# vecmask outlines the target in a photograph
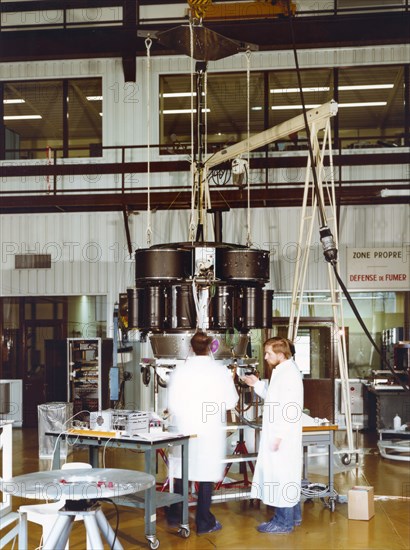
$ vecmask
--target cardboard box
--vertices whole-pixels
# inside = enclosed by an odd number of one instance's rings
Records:
[[[370,520],[374,515],[374,491],[373,487],[367,486],[354,486],[348,492],[348,519],[357,520]]]

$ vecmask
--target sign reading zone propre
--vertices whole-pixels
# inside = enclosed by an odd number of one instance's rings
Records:
[[[410,253],[409,246],[404,246],[401,248],[347,248],[346,252],[347,266],[347,278],[346,285],[349,289],[362,290],[410,290]]]

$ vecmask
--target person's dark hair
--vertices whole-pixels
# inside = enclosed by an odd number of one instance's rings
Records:
[[[267,340],[264,344],[264,348],[270,347],[275,353],[283,353],[286,359],[290,359],[292,356],[291,346],[293,347],[291,341],[286,338],[278,337],[272,337]]]
[[[196,355],[208,355],[210,350],[210,345],[212,341],[212,338],[208,336],[205,332],[201,331],[197,331],[192,337],[190,342],[193,350]]]

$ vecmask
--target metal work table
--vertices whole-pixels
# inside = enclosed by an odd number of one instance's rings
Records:
[[[328,447],[328,484],[326,490],[318,491],[318,495],[321,499],[328,498],[328,504],[326,504],[333,512],[335,508],[336,496],[334,488],[334,432],[338,429],[337,425],[327,425],[303,426],[302,438],[303,458],[302,494],[311,497],[307,490],[308,484],[307,478],[308,474],[308,447],[311,445],[324,445]],[[243,462],[250,465],[257,460],[257,453],[248,453],[246,447],[243,449],[235,450],[235,455],[228,455],[224,461],[229,467],[233,463]],[[259,432],[261,428],[261,422],[253,422],[248,424],[230,423],[226,426],[227,431],[243,430],[247,426],[252,427],[255,431],[255,445],[258,449],[259,441]],[[251,482],[245,474],[244,481],[244,487],[250,486],[248,492],[243,491],[238,495],[242,498],[249,496]],[[228,473],[226,469],[225,475]]]
[[[318,495],[322,499],[329,497],[328,506],[332,512],[335,510],[336,498],[336,494],[334,488],[334,432],[338,429],[337,425],[319,425],[315,426],[304,426],[303,429],[302,441],[303,449],[303,467],[302,494],[311,498],[310,492],[307,492],[308,482],[307,483],[308,460],[308,445],[326,445],[328,448],[328,485],[326,491],[321,491]]]
[[[13,477],[6,481],[0,480],[0,488],[4,493],[14,496],[38,500],[58,500],[65,497],[65,504],[58,512],[57,518],[49,535],[43,546],[43,550],[53,550],[66,547],[75,517],[82,516],[91,548],[103,548],[101,533],[113,550],[123,550],[123,547],[107,520],[98,502],[106,499],[113,500],[129,494],[144,492],[146,501],[146,508],[151,509],[155,506],[155,476],[133,470],[104,468],[88,469],[83,468],[74,470],[56,470],[36,472]],[[22,513],[20,517],[19,540],[19,550],[27,550],[27,515]]]
[[[52,465],[53,469],[60,467],[60,456],[59,447],[61,439],[66,440],[70,447],[74,445],[88,446],[90,464],[94,467],[99,467],[99,450],[110,444],[115,449],[132,449],[144,452],[144,472],[156,476],[156,463],[157,451],[176,446],[181,446],[182,480],[182,494],[158,491],[154,491],[153,504],[150,509],[146,509],[144,500],[138,495],[129,495],[115,499],[116,504],[139,508],[145,508],[145,526],[147,539],[151,541],[151,548],[157,548],[156,529],[156,508],[167,506],[182,501],[182,521],[178,532],[182,538],[187,538],[190,534],[188,511],[189,486],[188,479],[188,450],[189,436],[170,433],[154,435],[148,439],[141,437],[120,437],[105,436],[97,432],[93,435],[93,430],[81,430],[82,434],[72,431],[60,433],[47,432],[47,435],[53,436],[56,440]]]

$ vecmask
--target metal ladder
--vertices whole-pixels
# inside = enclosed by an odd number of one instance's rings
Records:
[[[310,155],[308,156],[303,199],[299,232],[298,253],[295,265],[295,269],[288,334],[288,338],[292,341],[296,341],[302,308],[305,305],[312,305],[311,301],[304,301],[304,291],[313,231],[316,221],[316,215],[319,207],[328,228],[331,221],[333,238],[337,251],[338,245],[336,207],[331,140],[330,115],[324,127],[323,143],[319,142],[318,132],[323,128],[322,124],[318,127],[314,120],[310,127],[310,138],[313,155],[316,166],[312,167]],[[334,324],[334,332],[333,337],[336,344],[339,372],[340,371],[342,399],[345,409],[348,449],[342,452],[350,454],[357,453],[354,448],[350,398],[349,393],[349,382],[343,309],[341,299],[341,290],[333,271],[332,265],[327,263],[329,287]],[[324,161],[327,148],[329,156],[330,176],[328,181],[326,177]],[[317,180],[317,188],[312,183],[312,168],[316,168]]]

